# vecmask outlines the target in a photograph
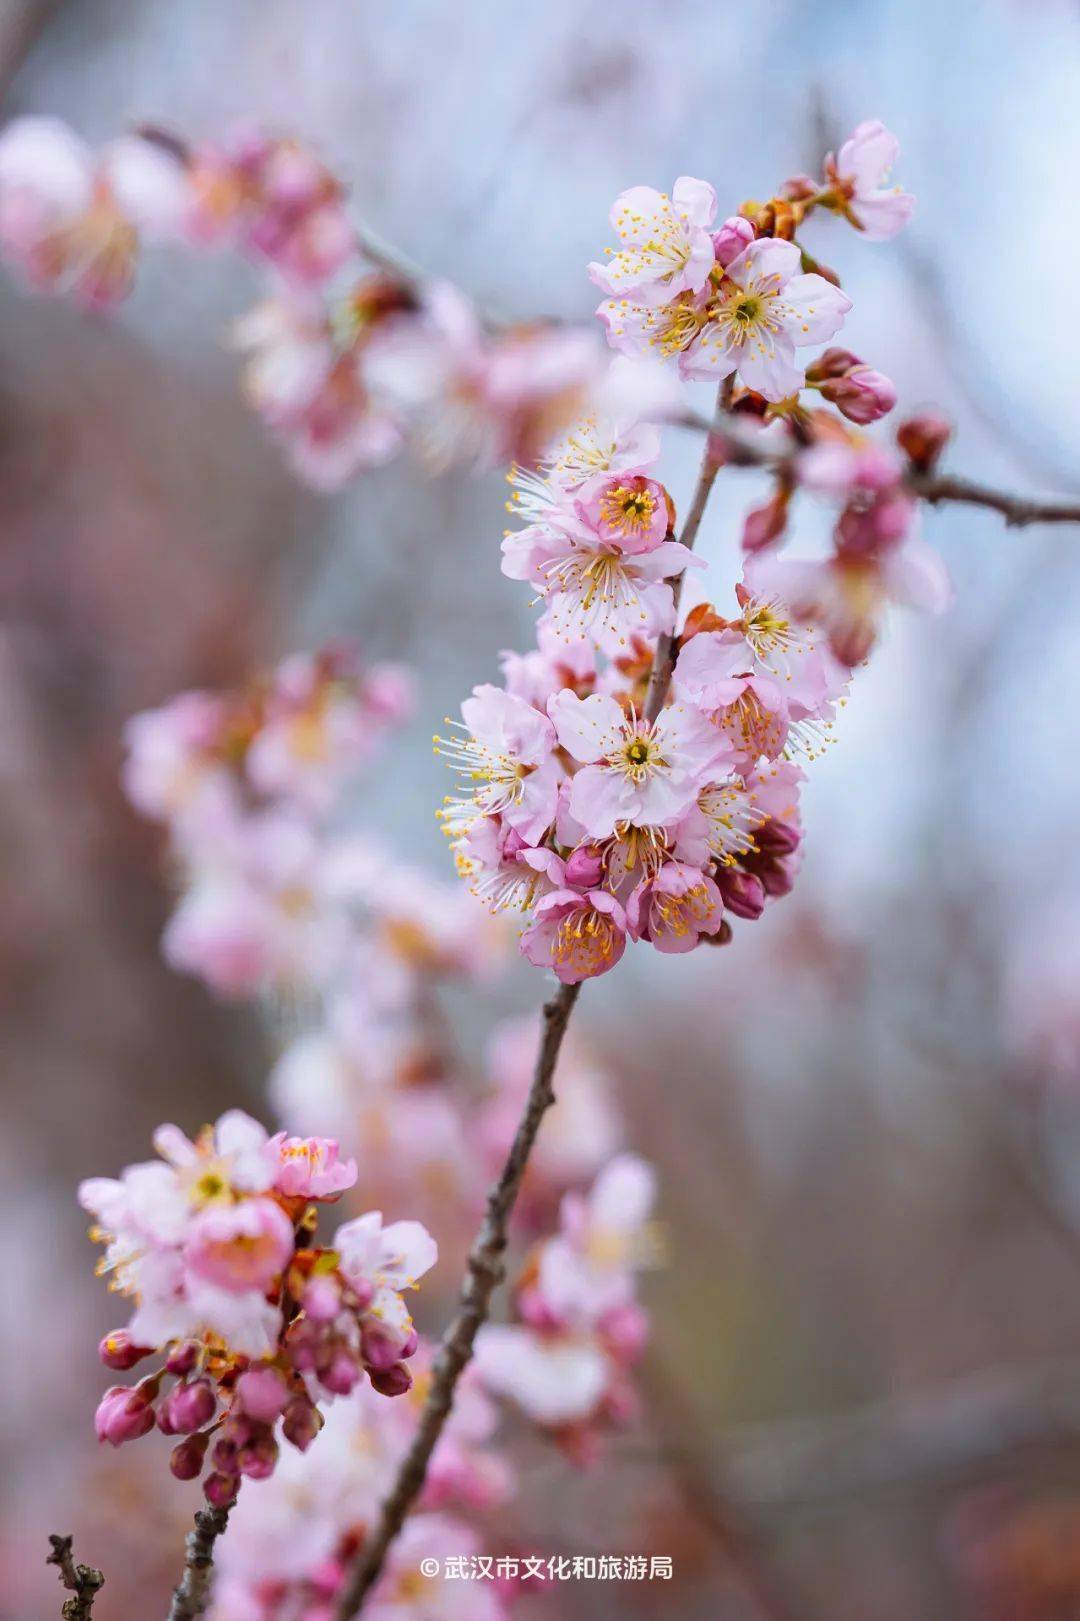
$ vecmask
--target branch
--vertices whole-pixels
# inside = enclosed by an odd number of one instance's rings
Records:
[[[906,480],[909,490],[930,504],[957,503],[979,506],[997,511],[1003,516],[1008,527],[1022,527],[1039,523],[1080,523],[1080,502],[1041,501],[997,491],[961,477],[910,474]]]
[[[904,483],[910,493],[932,505],[953,503],[977,506],[1000,512],[1009,527],[1021,527],[1041,523],[1080,523],[1080,501],[1044,501],[1002,492],[962,477],[911,472],[906,473]],[[722,457],[721,465],[764,468],[780,473],[790,470],[802,447],[781,449],[756,443],[752,437],[719,426],[696,413],[685,413],[673,419],[675,425],[716,436],[719,440]]]
[[[45,1563],[58,1567],[62,1584],[75,1596],[64,1602],[61,1613],[66,1621],[91,1621],[95,1597],[104,1584],[104,1576],[100,1570],[81,1564],[76,1564],[73,1557],[73,1538],[69,1535],[51,1534],[49,1538],[52,1550]]]
[[[415,1436],[377,1520],[350,1573],[335,1610],[335,1621],[352,1621],[380,1573],[388,1551],[423,1486],[430,1459],[450,1413],[458,1380],[472,1355],[477,1333],[488,1316],[492,1295],[504,1276],[503,1255],[507,1246],[509,1220],[544,1113],[554,1102],[553,1077],[565,1030],[580,991],[580,984],[563,985],[543,1007],[543,1036],[525,1108],[501,1174],[488,1193],[486,1215],[469,1254],[458,1313],[444,1335],[434,1367],[430,1388]],[[694,496],[680,539],[692,549],[720,463],[711,440],[706,447]],[[645,710],[650,719],[660,712],[670,681],[673,658],[673,640],[666,636],[657,643]],[[717,405],[717,424],[726,397],[722,386]]]
[[[196,1511],[194,1528],[187,1536],[184,1574],[174,1592],[166,1621],[193,1621],[204,1614],[209,1599],[213,1573],[213,1552],[217,1539],[225,1532],[230,1511],[226,1508],[204,1508]]]

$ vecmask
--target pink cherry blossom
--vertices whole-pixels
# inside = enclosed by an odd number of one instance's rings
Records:
[[[619,549],[625,557],[653,550],[664,541],[674,522],[674,510],[664,487],[640,472],[611,475],[602,474],[588,481],[578,491],[575,506],[584,521],[602,541]]]
[[[357,1168],[355,1159],[341,1159],[338,1143],[330,1138],[289,1136],[283,1131],[270,1138],[269,1148],[280,1161],[274,1184],[275,1191],[290,1198],[333,1200],[357,1181]]]
[[[569,810],[591,837],[602,839],[611,835],[619,822],[637,826],[662,825],[678,817],[692,802],[707,770],[729,750],[725,740],[691,705],[677,701],[664,710],[652,725],[632,714],[628,715],[611,696],[595,694],[583,700],[566,691],[552,698],[549,708],[561,745],[582,765],[571,782]]]
[[[878,120],[868,120],[860,123],[835,156],[827,161],[827,173],[843,199],[845,212],[871,240],[882,240],[894,236],[908,222],[914,207],[914,197],[898,188],[885,183],[900,150],[898,139]]]
[[[736,371],[744,384],[773,402],[797,393],[803,382],[803,372],[796,360],[795,349],[830,339],[839,329],[852,304],[845,294],[818,274],[802,274],[800,251],[794,244],[772,238],[752,242],[725,269],[719,291],[695,342],[680,359],[685,375],[720,380]]]
[[[535,921],[521,936],[521,951],[534,965],[552,968],[561,982],[571,984],[609,971],[620,959],[625,948],[626,919],[623,908],[607,891],[598,889],[583,893],[569,889],[555,891],[541,899],[536,908]]]
[[[593,263],[588,268],[591,280],[612,298],[628,298],[645,305],[666,303],[683,291],[697,292],[706,284],[715,259],[709,228],[716,214],[716,194],[706,182],[683,176],[676,180],[670,197],[647,187],[636,187],[622,193],[613,204],[609,219],[623,246],[605,264]]]
[[[119,139],[96,158],[77,135],[56,119],[26,116],[11,123],[0,136],[0,250],[35,289],[70,294],[87,307],[104,310],[125,298],[133,284],[141,234],[165,238],[179,226],[185,176],[175,157],[161,147],[135,136]]]
[[[682,953],[695,948],[701,935],[714,935],[720,930],[723,920],[722,895],[711,877],[699,869],[680,861],[666,861],[654,876],[646,879],[633,893],[627,906],[628,931],[634,939],[648,939],[657,949],[669,953]]]
[[[478,816],[496,816],[530,843],[538,843],[554,819],[560,768],[554,756],[555,730],[548,718],[529,704],[491,685],[480,685],[462,705],[464,725],[457,727],[462,735],[448,740],[436,739],[439,748],[466,780],[466,791],[445,801],[441,816],[447,831],[455,837],[466,831]]]

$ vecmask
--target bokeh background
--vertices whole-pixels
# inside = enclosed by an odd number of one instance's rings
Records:
[[[764,1614],[739,1569],[751,1558],[789,1621],[1067,1621],[1080,1611],[1080,1069],[1032,1059],[1025,1014],[1054,974],[1053,1020],[1079,1020],[1076,692],[1080,666],[1080,533],[1068,527],[1007,531],[994,514],[950,508],[924,520],[955,576],[958,603],[943,621],[895,618],[806,791],[807,861],[796,893],[723,951],[671,962],[644,952],[583,998],[580,1020],[617,1077],[633,1140],[659,1163],[669,1265],[645,1283],[657,1335],[645,1382],[652,1416],[581,1480],[555,1454],[532,1453],[520,1517],[544,1544],[674,1553],[674,1588],[562,1589],[553,1602],[563,1617]],[[73,1196],[77,1178],[140,1158],[159,1119],[194,1125],[232,1103],[261,1110],[274,1030],[163,968],[156,945],[169,905],[158,838],[124,804],[117,784],[122,721],[184,687],[226,682],[340,631],[419,671],[416,722],[358,796],[357,812],[419,862],[445,864],[431,809],[444,787],[427,743],[434,725],[531,627],[525,594],[497,569],[505,487],[499,474],[422,480],[401,461],[328,499],[302,489],[241,399],[223,334],[258,286],[238,260],[152,254],[133,300],[108,323],[0,285],[0,984],[5,1113],[0,1148],[7,1504],[0,1519],[0,1614],[8,1621],[56,1614],[59,1590],[42,1563],[46,1530],[77,1528],[81,1554],[109,1566],[100,1621],[160,1614],[191,1503],[154,1457],[99,1456],[89,1419],[102,1378],[93,1347],[112,1319]],[[956,421],[955,468],[1015,489],[1064,493],[1079,488],[1076,153],[1080,146],[1080,8],[1063,0],[765,0],[739,9],[703,0],[549,0],[543,7],[350,0],[8,0],[0,10],[0,113],[57,113],[95,143],[146,117],[207,137],[248,116],[305,136],[348,181],[363,219],[498,311],[588,318],[596,296],[582,269],[605,240],[608,203],[624,185],[707,175],[729,208],[808,167],[861,117],[881,116],[902,138],[902,180],[920,199],[910,232],[883,246],[816,224],[812,235],[856,302],[844,341],[897,381],[903,410],[935,401]],[[740,512],[759,494],[754,475],[721,478],[700,547],[733,576]],[[539,994],[534,973],[461,1001],[468,1040]],[[662,476],[685,500],[699,446],[670,433]]]

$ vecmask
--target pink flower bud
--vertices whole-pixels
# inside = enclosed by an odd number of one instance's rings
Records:
[[[209,1437],[203,1434],[189,1436],[175,1447],[170,1454],[169,1467],[174,1476],[181,1480],[196,1479],[202,1470]]]
[[[179,1343],[170,1353],[165,1364],[166,1371],[178,1377],[184,1377],[194,1369],[199,1359],[200,1348],[197,1342],[188,1341]]]
[[[231,1475],[238,1473],[238,1467],[237,1460],[239,1449],[235,1441],[227,1438],[221,1438],[215,1444],[211,1455],[213,1464],[218,1472]]]
[[[792,824],[776,818],[770,818],[754,831],[754,839],[761,851],[769,855],[780,856],[794,853],[801,845],[801,831]]]
[[[289,1399],[288,1385],[282,1375],[272,1367],[251,1368],[240,1376],[236,1388],[240,1406],[251,1418],[267,1423],[272,1423],[280,1416]]]
[[[726,908],[736,916],[750,921],[759,918],[765,907],[765,892],[761,881],[752,874],[744,872],[737,868],[721,868],[717,873],[716,880]]]
[[[756,233],[750,221],[740,216],[733,216],[726,219],[720,229],[711,235],[716,259],[724,268],[733,261],[755,238]]]
[[[332,1322],[341,1309],[341,1289],[333,1278],[326,1276],[318,1276],[310,1279],[305,1286],[302,1297],[302,1304],[307,1317],[312,1321],[318,1323]]]
[[[409,1390],[412,1384],[412,1376],[405,1364],[400,1362],[390,1367],[380,1370],[370,1370],[369,1375],[373,1388],[384,1396],[391,1397],[402,1395]]]
[[[781,490],[765,505],[748,513],[744,522],[742,541],[743,550],[749,552],[759,551],[781,538],[786,530],[789,495],[788,490]]]
[[[326,1390],[337,1395],[348,1395],[355,1386],[360,1377],[360,1368],[352,1356],[344,1350],[340,1350],[334,1354],[327,1367],[319,1369],[319,1380]]]
[[[839,347],[830,347],[824,351],[820,357],[806,368],[806,382],[817,384],[829,380],[843,377],[854,368],[864,365],[861,359],[851,352]]]
[[[248,1443],[240,1449],[237,1460],[240,1473],[248,1478],[258,1480],[266,1479],[273,1473],[279,1454],[277,1443],[270,1432],[266,1432],[257,1439]]]
[[[238,1477],[213,1473],[203,1482],[203,1489],[206,1499],[214,1508],[228,1508],[235,1501],[239,1483]]]
[[[101,1360],[106,1366],[115,1371],[128,1371],[144,1358],[153,1353],[153,1347],[143,1347],[134,1343],[126,1330],[117,1330],[106,1335],[99,1343],[98,1351]]]
[[[368,1322],[363,1325],[361,1337],[361,1345],[364,1362],[371,1369],[383,1370],[390,1367],[399,1360],[403,1352],[403,1347],[401,1339],[376,1322]]]
[[[869,367],[858,365],[842,377],[830,379],[822,384],[820,392],[825,399],[836,406],[846,418],[860,425],[867,425],[879,419],[893,409],[897,400],[896,386],[883,374]]]
[[[569,886],[591,889],[600,884],[603,874],[603,861],[596,847],[592,845],[582,845],[573,851],[565,864],[565,881]]]
[[[129,1440],[139,1438],[153,1428],[155,1420],[154,1406],[138,1389],[116,1386],[106,1391],[95,1412],[95,1429],[98,1440],[117,1447]]]
[[[215,1393],[209,1381],[201,1379],[190,1383],[178,1384],[168,1396],[164,1405],[164,1413],[171,1428],[171,1433],[190,1434],[201,1428],[213,1418],[217,1404]]]
[[[287,1440],[301,1452],[306,1451],[322,1427],[324,1421],[318,1410],[307,1397],[297,1396],[290,1402],[284,1413],[282,1429]]]

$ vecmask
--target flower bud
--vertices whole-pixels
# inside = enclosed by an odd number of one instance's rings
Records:
[[[858,365],[844,376],[824,381],[820,390],[822,397],[837,407],[846,418],[860,425],[867,425],[879,419],[893,409],[897,400],[896,386],[883,374],[865,366]]]
[[[165,1367],[167,1372],[178,1377],[184,1377],[194,1369],[199,1360],[200,1348],[196,1341],[185,1341],[175,1346],[166,1360]]]
[[[360,1378],[360,1369],[357,1363],[349,1353],[343,1349],[336,1352],[329,1361],[328,1365],[319,1369],[318,1376],[320,1382],[329,1393],[348,1396]]]
[[[189,1383],[178,1384],[167,1397],[164,1406],[164,1413],[172,1433],[189,1434],[201,1428],[213,1418],[217,1405],[215,1393],[209,1381],[202,1379]]]
[[[937,463],[951,436],[951,426],[942,416],[928,410],[908,419],[899,426],[896,437],[898,443],[907,456],[913,468],[919,472],[930,472]]]
[[[298,1396],[291,1401],[285,1411],[283,1418],[282,1430],[287,1440],[301,1452],[306,1451],[322,1427],[324,1421],[320,1412],[306,1396]]]
[[[573,887],[592,889],[600,883],[603,873],[603,860],[596,846],[585,844],[575,849],[567,860],[565,867],[565,879],[567,884]]]
[[[637,1360],[647,1343],[649,1332],[649,1321],[647,1315],[637,1303],[630,1302],[605,1313],[600,1325],[600,1329],[606,1344],[619,1361],[629,1364]]]
[[[205,1434],[191,1435],[174,1447],[170,1455],[169,1467],[176,1479],[189,1480],[197,1478],[203,1467],[209,1437]]]
[[[96,1409],[94,1423],[98,1440],[117,1447],[129,1440],[139,1438],[153,1428],[155,1420],[153,1404],[138,1389],[116,1386],[107,1390]]]
[[[279,1454],[279,1448],[272,1434],[267,1430],[257,1439],[249,1442],[239,1450],[237,1461],[240,1473],[248,1478],[257,1480],[267,1479],[273,1473]]]
[[[753,831],[755,842],[763,853],[772,856],[781,856],[794,853],[800,846],[802,837],[799,828],[778,818],[770,818]]]
[[[128,1371],[144,1358],[153,1353],[153,1347],[143,1347],[134,1343],[126,1330],[120,1329],[107,1334],[99,1343],[99,1357],[106,1366],[115,1371]]]
[[[236,1386],[237,1397],[244,1412],[252,1418],[265,1423],[272,1423],[280,1416],[289,1399],[289,1391],[285,1379],[274,1367],[256,1367],[248,1370],[240,1376]]]
[[[839,347],[830,347],[824,351],[819,358],[806,368],[806,381],[815,385],[831,379],[841,378],[854,368],[864,365],[861,359],[851,352]]]
[[[766,898],[762,883],[757,877],[738,868],[721,867],[717,872],[716,881],[726,908],[736,916],[748,920],[756,920],[763,912]]]
[[[720,229],[711,235],[716,259],[724,268],[731,263],[755,238],[756,233],[750,221],[742,216],[733,216],[726,219]]]
[[[333,1278],[323,1275],[310,1278],[305,1286],[302,1297],[303,1308],[308,1318],[313,1322],[322,1323],[333,1321],[341,1309],[341,1289]]]
[[[412,1375],[404,1363],[399,1362],[388,1368],[379,1370],[369,1370],[370,1381],[374,1389],[384,1396],[391,1397],[402,1395],[408,1391],[412,1384]]]
[[[239,1484],[239,1477],[213,1473],[203,1483],[204,1495],[211,1506],[218,1508],[229,1508],[235,1500]]]
[[[761,507],[750,511],[745,518],[742,537],[742,547],[745,552],[756,552],[763,549],[781,538],[786,528],[790,493],[789,489],[783,488],[767,503]]]
[[[403,1344],[397,1333],[392,1333],[378,1323],[369,1321],[363,1325],[361,1336],[361,1347],[364,1363],[371,1369],[387,1369],[399,1360],[403,1353]]]

